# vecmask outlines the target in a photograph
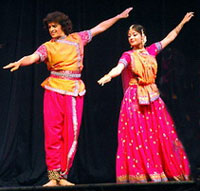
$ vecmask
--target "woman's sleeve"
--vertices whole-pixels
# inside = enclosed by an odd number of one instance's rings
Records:
[[[89,43],[92,39],[92,35],[90,30],[85,30],[87,31],[82,31],[78,33],[81,38],[81,39],[83,42],[83,44],[84,46]]]
[[[160,52],[162,50],[162,46],[160,42],[157,42],[153,44],[146,48],[146,49],[149,53],[149,54],[153,56],[157,56]]]
[[[34,53],[38,54],[40,58],[39,62],[37,63],[44,62],[47,58],[47,50],[45,45],[41,45]]]
[[[124,52],[119,60],[118,64],[120,64],[120,63],[124,65],[126,68],[131,61],[131,58],[129,53],[125,52]]]

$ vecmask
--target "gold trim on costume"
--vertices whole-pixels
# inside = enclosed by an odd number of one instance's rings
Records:
[[[48,176],[49,180],[55,180],[59,181],[61,178],[61,176],[59,172],[57,171],[52,170],[48,170]]]
[[[165,174],[164,172],[160,173],[156,173],[148,175],[143,174],[137,175],[127,175],[129,174],[120,176],[117,177],[117,182],[120,183],[120,182],[123,183],[128,182],[139,183],[143,183],[148,181],[159,182],[167,182],[168,180],[168,179]],[[172,179],[173,179],[177,181],[185,181],[189,180],[189,177],[186,175],[182,175],[184,174],[172,177]]]

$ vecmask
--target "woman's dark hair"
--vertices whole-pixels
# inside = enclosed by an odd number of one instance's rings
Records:
[[[141,34],[142,36],[143,34],[146,35],[146,33],[145,29],[142,25],[136,24],[134,24],[130,26],[128,31],[129,33],[129,30],[134,30]]]
[[[61,25],[62,29],[66,35],[68,35],[73,32],[72,25],[72,23],[68,15],[65,15],[64,13],[57,11],[47,14],[47,16],[43,19],[43,23],[46,29],[48,29],[48,24],[52,22],[53,22],[57,23]]]

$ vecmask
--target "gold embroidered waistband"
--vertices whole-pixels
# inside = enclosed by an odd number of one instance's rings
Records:
[[[77,71],[51,71],[51,75],[52,77],[65,78],[75,78],[79,79],[81,76],[81,72]]]

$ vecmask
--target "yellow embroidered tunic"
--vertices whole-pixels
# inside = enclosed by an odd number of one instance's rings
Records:
[[[81,96],[85,94],[85,86],[82,80],[80,79],[83,66],[84,47],[87,43],[91,41],[92,38],[90,30],[77,33],[73,33],[63,38],[57,39],[53,39],[45,43],[38,48],[35,53],[37,53],[40,57],[40,61],[42,62],[44,61],[47,65],[48,70],[51,72],[50,76],[40,85],[49,90],[68,95],[76,96],[80,95]]]

